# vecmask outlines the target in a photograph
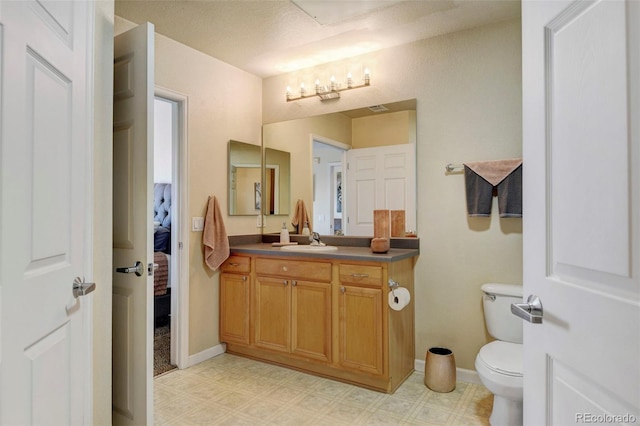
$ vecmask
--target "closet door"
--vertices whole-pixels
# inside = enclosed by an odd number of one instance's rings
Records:
[[[406,229],[416,229],[416,191],[415,182],[416,178],[415,151],[415,144],[402,144],[370,148],[350,149],[347,153],[347,183],[346,188],[347,218],[345,226],[347,235],[373,236],[373,209],[405,210],[406,218]]]

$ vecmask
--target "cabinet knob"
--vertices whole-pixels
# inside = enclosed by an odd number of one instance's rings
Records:
[[[288,268],[286,266],[282,266],[282,271],[286,272],[287,270],[288,272]]]
[[[340,288],[340,292],[344,294],[346,292],[346,288],[343,286],[341,287]]]
[[[242,279],[243,281],[247,281],[247,276],[243,276]]]
[[[286,286],[288,285],[288,281],[287,280],[283,280],[283,285]]]
[[[292,286],[296,286],[297,285],[297,281],[294,280],[291,282]]]

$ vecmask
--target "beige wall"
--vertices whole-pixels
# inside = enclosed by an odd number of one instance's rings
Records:
[[[371,69],[371,87],[345,92],[339,101],[322,103],[314,97],[293,102],[285,102],[285,86],[297,87],[306,79],[308,88],[315,75],[325,75],[357,62],[358,58],[263,80],[263,123],[270,123],[413,98],[417,98],[417,177],[418,233],[421,240],[421,254],[416,265],[416,358],[423,359],[427,348],[434,346],[446,346],[454,351],[458,367],[474,370],[474,359],[480,347],[488,341],[482,312],[480,287],[483,282],[522,283],[522,236],[520,219],[498,219],[495,213],[490,219],[466,218],[464,184],[462,174],[446,175],[446,163],[521,157],[522,109],[521,88],[521,27],[518,19],[430,39],[362,56],[361,63]],[[494,213],[498,209],[494,199]]]
[[[298,199],[303,199],[311,217],[312,215],[313,200],[312,161],[312,146],[311,135],[320,136],[350,145],[351,141],[351,118],[341,114],[329,114],[320,116],[312,117],[280,123],[274,123],[263,127],[264,145],[268,147],[291,152],[291,209],[292,213]],[[265,229],[264,233],[279,232],[282,226],[283,217],[290,223],[291,214],[287,216],[273,217],[267,217]]]
[[[415,137],[416,115],[415,111],[401,111],[399,112],[382,114],[357,118],[352,121],[353,148],[375,147],[399,144],[415,143]]]
[[[259,78],[156,33],[155,81],[157,86],[188,96],[188,121],[187,126],[189,150],[188,156],[189,208],[186,219],[190,221],[192,217],[205,215],[208,196],[213,194],[217,197],[224,215],[225,226],[229,235],[259,233],[255,217],[227,216],[227,146],[231,139],[259,145],[261,141],[261,82]],[[204,264],[200,232],[191,232],[189,236],[189,354],[193,355],[219,344],[218,327],[218,305],[219,273],[210,271]],[[116,16],[116,35],[134,25]]]

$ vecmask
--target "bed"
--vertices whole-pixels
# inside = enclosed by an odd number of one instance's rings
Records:
[[[171,240],[171,184],[161,183],[156,183],[154,186],[154,206],[153,210],[154,232],[154,262],[158,267],[154,273],[154,318],[155,326],[161,326],[168,323],[171,310],[171,283],[170,276]]]

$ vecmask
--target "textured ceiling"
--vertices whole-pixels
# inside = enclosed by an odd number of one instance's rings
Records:
[[[298,1],[302,5],[312,3],[327,15],[332,23],[321,24],[289,0],[202,0],[198,1],[180,0],[115,0],[115,14],[136,23],[152,22],[157,32],[253,74],[264,78],[346,58],[447,33],[513,18],[520,16],[520,0],[430,0],[408,1],[350,0]],[[357,3],[374,3],[369,12],[356,13],[348,18],[341,19],[340,11],[351,11]]]

